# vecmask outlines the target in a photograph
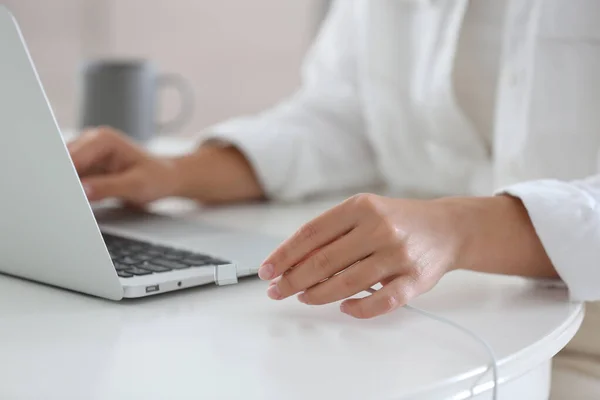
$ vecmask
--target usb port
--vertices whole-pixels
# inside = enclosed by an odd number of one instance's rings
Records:
[[[146,292],[146,293],[150,293],[155,292],[159,290],[159,285],[151,285],[153,286],[148,286],[145,288]]]

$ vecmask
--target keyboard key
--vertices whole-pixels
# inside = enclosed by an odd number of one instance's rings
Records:
[[[113,262],[114,266],[117,271],[124,271],[130,268],[131,266],[129,265],[121,264],[117,262]]]
[[[152,272],[148,270],[144,269],[134,266],[129,266],[129,268],[125,270],[123,271],[134,275],[145,275],[152,274]]]
[[[162,258],[170,260],[179,260],[184,257],[183,256],[178,254],[172,253],[162,254]]]
[[[146,253],[146,254],[154,256],[161,256],[165,253],[163,251],[155,248],[150,248],[144,252]]]
[[[210,259],[202,259],[194,258],[190,259],[186,258],[182,260],[181,261],[181,262],[190,266],[197,266],[214,265],[209,262]]]
[[[190,266],[186,264],[177,261],[171,260],[162,259],[158,258],[160,259],[153,259],[152,262],[153,264],[166,267],[172,269],[182,269],[189,268]]]
[[[153,256],[145,254],[135,254],[130,257],[141,262],[148,261],[154,258]]]
[[[133,277],[133,275],[128,273],[124,271],[117,270],[117,272],[118,276],[124,278],[128,278]]]
[[[126,256],[118,259],[118,262],[122,264],[131,265],[136,265],[141,263],[141,261],[136,258],[130,256]]]
[[[155,265],[150,263],[146,263],[138,266],[140,268],[154,272],[158,273],[163,272],[171,271],[171,269],[163,266]]]
[[[109,250],[112,256],[118,257],[122,257],[127,256],[131,254],[131,252],[124,249],[116,249],[118,250],[111,251]]]

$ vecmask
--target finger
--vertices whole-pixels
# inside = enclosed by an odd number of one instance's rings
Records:
[[[83,133],[83,135],[67,146],[70,153],[72,161],[79,175],[84,176],[90,174],[92,171],[102,167],[102,165],[119,147],[128,145],[127,141],[125,140],[112,129],[100,127],[101,128],[90,129]]]
[[[269,297],[276,299],[286,298],[309,288],[347,268],[358,261],[372,254],[373,248],[369,241],[369,230],[364,227],[359,227],[314,252],[300,263],[281,276],[279,282],[268,290]]]
[[[87,129],[80,137],[76,139],[67,146],[74,165],[80,175],[84,175],[93,167],[97,167],[98,162],[106,157],[110,152],[113,145],[113,141],[110,135],[102,128]]]
[[[418,282],[411,275],[401,275],[374,293],[366,297],[359,299],[350,299],[343,301],[340,307],[341,311],[356,318],[365,319],[371,318],[388,313],[396,309],[405,305],[418,294]]]
[[[306,257],[307,255],[331,242],[340,236],[346,234],[356,226],[357,216],[352,210],[351,204],[347,201],[327,211],[320,216],[304,225],[293,235],[279,246],[263,263],[259,271],[259,276],[263,279],[268,280],[279,276]]]
[[[385,265],[385,258],[374,255],[358,262],[348,268],[342,272],[308,289],[297,297],[302,303],[313,305],[320,305],[335,302],[350,297],[371,287],[383,280],[388,278],[392,274],[397,272],[392,271],[389,265]]]
[[[98,201],[110,198],[120,198],[135,203],[138,198],[144,194],[139,191],[139,180],[134,172],[126,172],[124,173],[110,175],[94,176],[82,179],[82,184],[89,201]]]
[[[269,282],[268,288],[269,286],[269,288],[275,285],[280,281],[281,277],[279,277],[274,279],[270,281]]]

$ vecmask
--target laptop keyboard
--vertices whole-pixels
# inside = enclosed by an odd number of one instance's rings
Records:
[[[103,233],[103,237],[119,277],[127,278],[171,271],[211,265],[219,265],[230,264],[230,262],[212,257],[208,255],[181,250],[165,246],[158,245],[143,241],[123,237],[110,234]]]

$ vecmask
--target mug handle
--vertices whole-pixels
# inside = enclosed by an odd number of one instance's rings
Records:
[[[156,128],[157,132],[161,134],[178,131],[190,120],[193,114],[194,102],[193,92],[187,81],[180,74],[162,74],[158,76],[156,83],[159,90],[169,87],[174,87],[179,92],[181,101],[180,110],[178,114],[175,117],[168,121],[162,122],[158,122]]]

